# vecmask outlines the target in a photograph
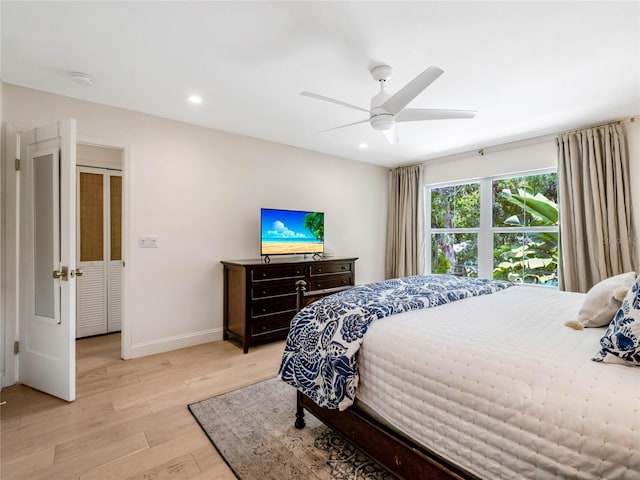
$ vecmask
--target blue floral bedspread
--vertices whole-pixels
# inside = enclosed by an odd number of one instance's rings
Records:
[[[360,286],[322,298],[301,310],[292,321],[279,373],[281,379],[297,388],[319,405],[332,409],[344,410],[353,403],[359,379],[356,354],[372,321],[403,312],[437,306],[470,297],[493,293],[511,286],[511,282],[488,280],[447,275],[424,275],[391,280]]]

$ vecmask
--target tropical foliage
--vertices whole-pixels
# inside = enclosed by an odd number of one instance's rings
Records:
[[[557,177],[555,173],[542,174],[501,179],[492,181],[492,226],[498,230],[493,233],[493,260],[494,278],[525,283],[534,283],[550,285],[557,284],[558,234]],[[477,276],[478,254],[478,231],[480,220],[480,183],[468,184],[431,188],[431,227],[438,230],[432,232],[431,243],[432,273],[461,273],[471,276]]]
[[[431,228],[475,228],[479,227],[480,196],[478,183],[465,184],[434,188],[431,192]],[[477,233],[447,233],[443,232],[432,235],[432,273],[447,273],[464,269],[465,274],[477,278]]]
[[[324,214],[320,212],[313,212],[305,215],[303,223],[304,228],[310,232],[316,239],[320,241],[324,241]]]
[[[531,283],[552,285],[557,283],[558,243],[558,232],[544,232],[528,233],[520,232],[517,233],[496,234],[494,242],[494,278],[524,283]],[[513,194],[510,189],[505,189],[501,193],[503,199],[516,206],[523,212],[529,226],[542,227],[558,226],[558,205],[541,193],[534,194],[531,190],[519,189],[517,194]],[[521,216],[513,215],[504,220],[505,225],[514,226],[526,226],[521,224]]]

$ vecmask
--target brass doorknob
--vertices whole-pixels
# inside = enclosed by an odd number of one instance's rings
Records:
[[[68,267],[64,266],[61,266],[60,270],[56,271],[53,271],[52,274],[54,279],[59,279],[65,281],[69,280],[68,279]]]

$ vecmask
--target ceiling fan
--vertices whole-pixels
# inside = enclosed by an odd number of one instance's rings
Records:
[[[387,65],[379,65],[371,68],[370,72],[372,76],[380,85],[380,92],[371,99],[370,110],[341,101],[306,91],[301,92],[301,95],[344,106],[368,113],[370,118],[324,130],[321,133],[367,122],[376,130],[382,131],[385,135],[390,144],[398,143],[398,137],[395,127],[395,122],[402,122],[447,119],[473,118],[477,112],[468,110],[434,109],[419,109],[405,108],[412,100],[440,76],[444,72],[440,68],[431,66],[407,84],[392,96],[384,90],[385,83],[390,77],[393,69]]]

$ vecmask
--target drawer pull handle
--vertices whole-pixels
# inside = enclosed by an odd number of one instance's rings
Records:
[[[317,269],[318,272],[322,272],[322,269],[320,268]]]
[[[344,266],[341,266],[342,271],[343,270],[346,270],[346,266],[342,265]]]
[[[295,270],[297,271],[294,273],[299,274],[300,273],[299,270]]]
[[[266,330],[266,326],[261,326],[261,330],[264,331]]]
[[[262,276],[263,278],[266,277],[266,273],[262,273]]]
[[[316,284],[316,287],[319,289],[321,289],[321,284]]]
[[[262,291],[262,295],[266,295],[266,291]]]
[[[266,312],[266,308],[262,308],[262,312],[265,313]]]

